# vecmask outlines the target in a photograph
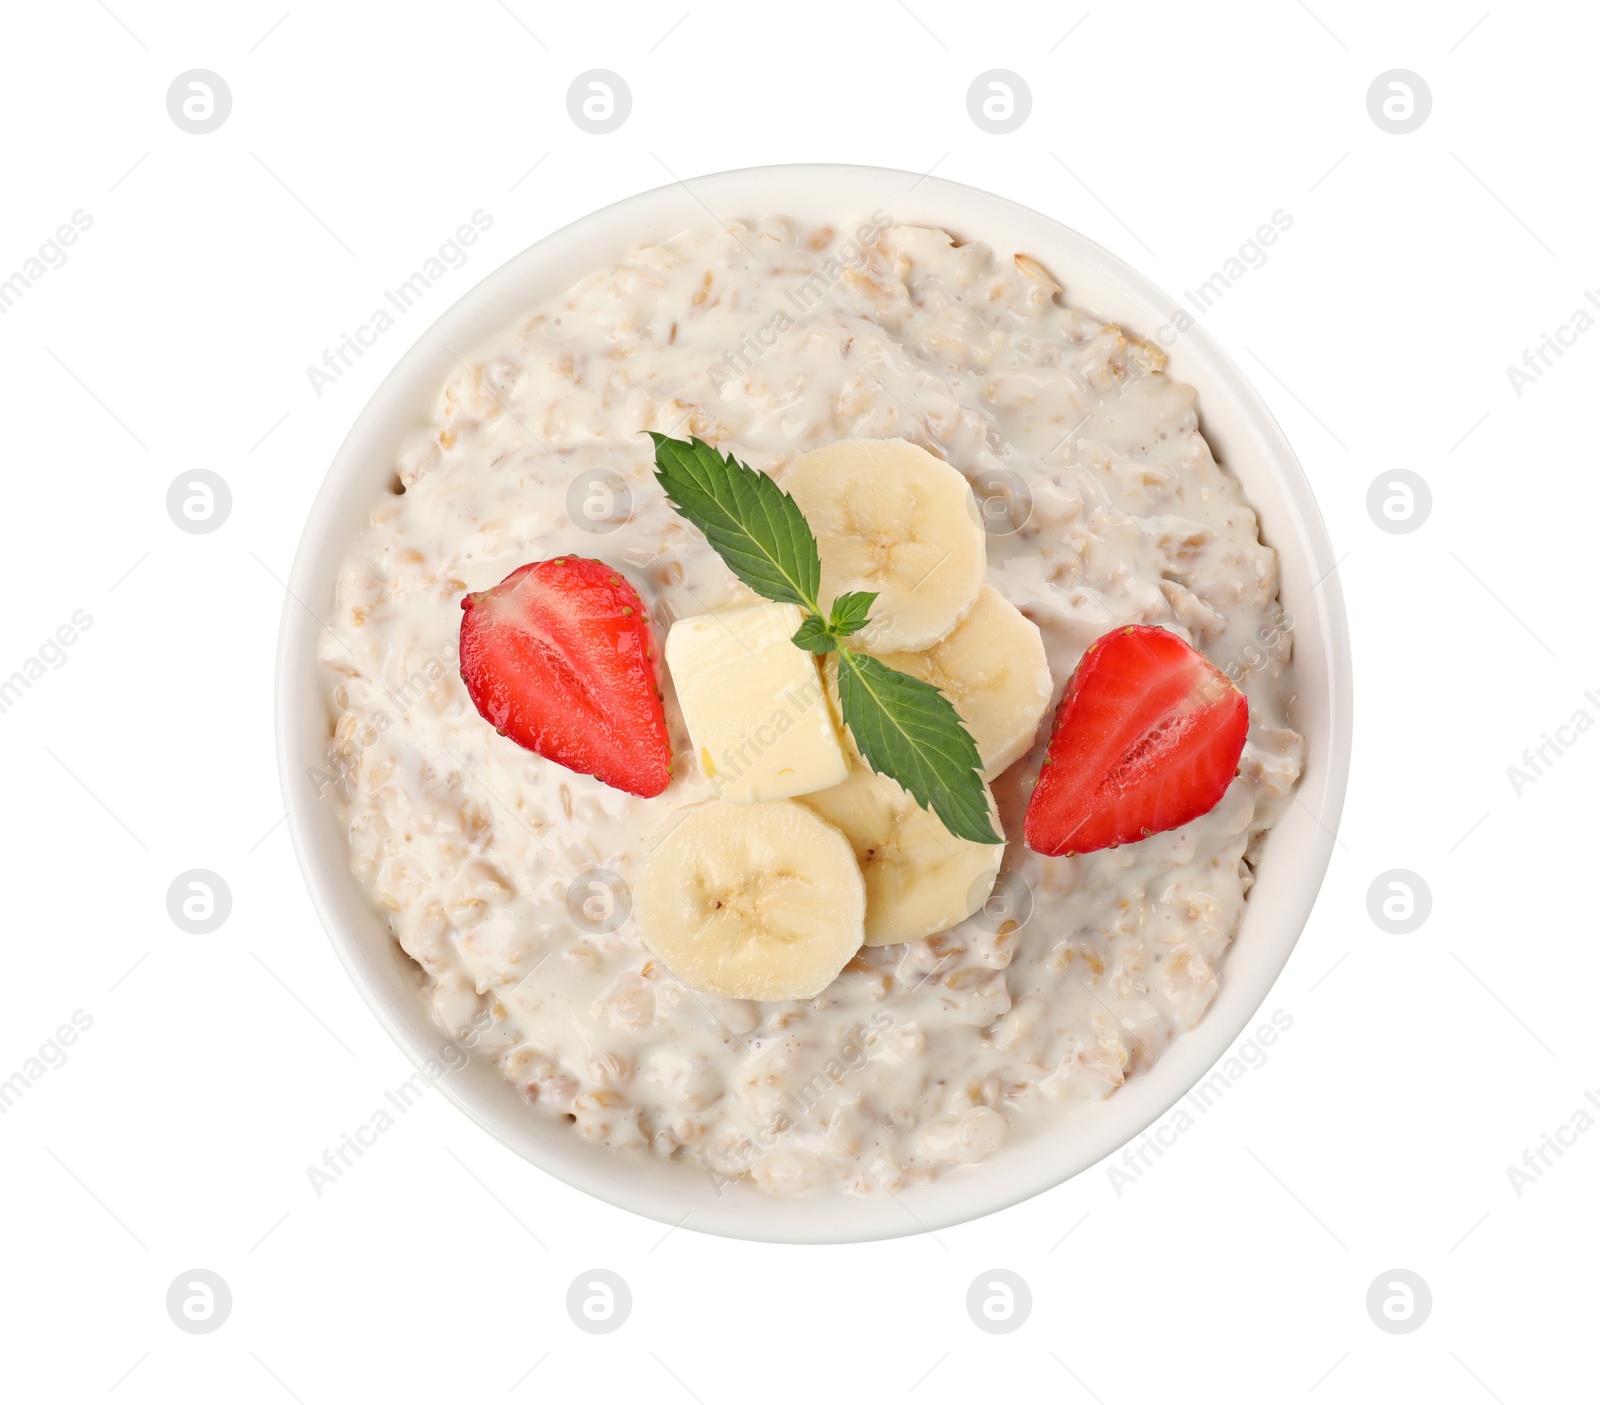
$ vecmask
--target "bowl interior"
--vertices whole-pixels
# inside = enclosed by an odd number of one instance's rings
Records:
[[[1287,440],[1253,390],[1204,330],[1189,323],[1176,302],[1105,250],[1047,217],[1005,199],[951,182],[868,167],[809,165],[731,171],[645,192],[588,216],[527,249],[472,288],[432,325],[380,386],[343,443],[312,508],[293,567],[279,639],[276,707],[280,771],[293,843],[316,906],[343,964],[381,1021],[413,1061],[422,1066],[448,1043],[424,1009],[420,971],[401,951],[349,872],[345,836],[332,806],[318,798],[310,773],[322,765],[329,738],[316,659],[317,637],[332,614],[337,566],[390,479],[400,439],[421,422],[455,363],[533,302],[638,246],[705,222],[779,213],[851,227],[879,209],[898,222],[940,225],[961,238],[1036,257],[1064,284],[1068,301],[1164,345],[1172,375],[1197,387],[1206,435],[1218,459],[1239,477],[1280,560],[1282,600],[1295,625],[1299,701],[1295,724],[1307,737],[1308,759],[1298,798],[1272,831],[1239,935],[1221,967],[1218,997],[1199,1025],[1105,1103],[1063,1114],[1053,1125],[981,1162],[887,1197],[778,1200],[687,1167],[637,1159],[600,1148],[533,1112],[488,1061],[475,1060],[439,1080],[440,1090],[494,1136],[549,1173],[628,1210],[703,1231],[770,1241],[831,1242],[883,1238],[951,1225],[1015,1203],[1077,1174],[1135,1136],[1183,1096],[1249,1023],[1292,950],[1322,882],[1343,801],[1350,747],[1350,660],[1344,610],[1325,527]]]

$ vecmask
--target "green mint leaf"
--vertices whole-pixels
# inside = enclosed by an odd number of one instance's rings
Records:
[[[845,592],[834,599],[827,627],[829,632],[841,640],[858,632],[866,624],[870,608],[877,598],[878,592],[866,591]]]
[[[820,615],[817,598],[820,587],[820,562],[815,538],[797,504],[768,475],[752,469],[695,437],[686,442],[650,432],[655,448],[656,475],[672,507],[704,532],[712,547],[741,581],[768,600],[796,604]]]
[[[790,641],[802,649],[815,654],[825,654],[835,649],[838,643],[837,639],[821,616],[814,614],[808,614]]]
[[[797,605],[808,611],[791,642],[817,656],[838,650],[841,709],[862,756],[871,769],[896,781],[924,807],[932,809],[954,835],[978,843],[1003,843],[991,820],[976,746],[951,702],[932,685],[892,669],[874,657],[840,647],[839,643],[865,626],[877,593],[859,591],[840,594],[826,619],[819,606],[820,562],[816,540],[797,504],[774,480],[694,437],[686,442],[650,431],[655,448],[656,476],[673,508],[705,533],[712,547],[742,582],[769,600]]]
[[[873,770],[894,779],[923,806],[933,810],[953,834],[975,843],[1003,843],[991,820],[976,746],[948,698],[928,683],[888,667],[873,656],[840,647],[838,681],[842,714],[864,759]]]

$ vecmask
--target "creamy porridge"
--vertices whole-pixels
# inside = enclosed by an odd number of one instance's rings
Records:
[[[449,1034],[497,1061],[531,1109],[623,1154],[678,1159],[775,1194],[880,1193],[980,1159],[1068,1105],[1106,1098],[1207,1011],[1269,830],[1299,778],[1304,743],[1292,729],[1291,625],[1279,607],[1275,554],[1259,540],[1255,515],[1198,431],[1195,392],[1165,377],[1157,350],[1073,307],[1039,263],[881,218],[835,230],[775,218],[690,231],[527,311],[453,375],[399,455],[394,482],[345,560],[322,653],[332,731],[331,796],[348,823],[351,868],[421,971],[435,1018]],[[845,438],[906,439],[952,464],[971,481],[987,520],[987,583],[1040,626],[1057,699],[1085,648],[1116,625],[1157,624],[1187,639],[1240,684],[1251,718],[1239,775],[1210,814],[1140,842],[1077,857],[1044,858],[1022,844],[1022,815],[1050,730],[992,782],[1007,843],[999,884],[983,911],[936,937],[863,949],[816,1000],[741,1002],[690,991],[644,947],[628,902],[652,837],[681,806],[710,798],[668,677],[662,679],[675,765],[666,793],[642,800],[519,749],[480,717],[455,670],[463,593],[490,589],[521,564],[567,553],[603,559],[637,585],[662,639],[671,620],[758,603],[656,486],[647,431],[705,438],[779,479],[799,455]]]

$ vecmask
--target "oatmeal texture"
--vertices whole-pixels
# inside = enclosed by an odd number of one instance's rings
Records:
[[[531,1109],[625,1155],[677,1159],[775,1194],[883,1194],[982,1158],[1070,1106],[1108,1097],[1207,1011],[1269,830],[1299,777],[1304,744],[1292,728],[1291,624],[1279,608],[1276,560],[1238,486],[1199,433],[1195,391],[1165,376],[1159,350],[1077,308],[1036,261],[879,218],[828,229],[774,217],[688,231],[529,309],[453,374],[399,453],[395,480],[344,561],[322,654],[330,719],[330,796],[347,822],[351,869],[422,972],[421,990],[443,1030],[499,1064]],[[819,999],[767,1005],[690,992],[642,945],[625,900],[653,834],[677,807],[708,798],[668,679],[662,678],[676,766],[666,794],[641,801],[519,749],[479,718],[455,669],[462,593],[489,588],[522,563],[568,553],[602,558],[630,576],[655,614],[658,650],[670,619],[757,603],[655,487],[648,431],[704,437],[779,479],[799,454],[845,437],[908,438],[966,474],[990,520],[988,581],[1041,627],[1055,690],[1034,746],[993,783],[1009,845],[989,909],[931,939],[862,951]],[[1092,856],[1047,860],[1022,846],[1022,815],[1062,689],[1083,650],[1110,627],[1139,622],[1171,628],[1236,677],[1250,698],[1251,726],[1238,777],[1213,812],[1178,830]]]

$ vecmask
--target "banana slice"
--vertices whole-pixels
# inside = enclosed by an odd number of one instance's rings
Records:
[[[971,608],[982,584],[986,563],[985,535],[969,483],[955,468],[902,439],[882,440],[848,439],[801,456],[782,477],[782,487],[794,497],[819,541],[823,605],[846,591],[869,590],[879,593],[859,642],[870,652],[927,649],[951,630]]]
[[[748,803],[712,801],[683,808],[668,823],[645,860],[633,900],[645,944],[688,987],[727,998],[766,1001],[809,999],[821,993],[863,945],[866,889],[850,843],[833,825],[791,800]]]
[[[968,615],[946,636],[923,653],[879,653],[884,664],[933,684],[952,702],[978,747],[984,779],[993,779],[1030,749],[1050,700],[1052,680],[1040,629],[992,587],[985,583]]]
[[[1005,846],[977,844],[952,835],[934,814],[921,808],[911,795],[895,782],[856,762],[844,783],[797,800],[840,829],[852,846],[866,883],[865,944],[869,946],[891,945],[932,935],[957,924],[982,906],[995,884]],[[991,819],[1001,833],[993,795],[989,795]]]

